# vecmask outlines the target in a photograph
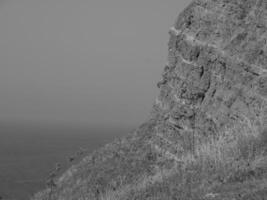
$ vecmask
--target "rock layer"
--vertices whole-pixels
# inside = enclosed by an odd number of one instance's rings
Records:
[[[245,131],[249,134],[257,135],[265,131],[266,127],[267,111],[266,103],[267,91],[267,59],[266,44],[267,34],[266,29],[267,21],[262,20],[267,18],[266,5],[266,1],[253,1],[235,0],[233,1],[194,1],[179,17],[174,26],[170,30],[169,53],[168,65],[165,68],[162,81],[158,83],[160,90],[160,95],[156,101],[155,108],[157,114],[164,118],[164,123],[158,124],[164,128],[171,127],[183,135],[195,135],[198,139],[195,140],[193,146],[197,146],[203,138],[211,136],[218,136],[228,132],[236,132]]]
[[[119,139],[86,157],[79,164],[74,166],[65,173],[58,180],[55,188],[46,190],[36,195],[34,199],[49,199],[132,200],[140,200],[147,199],[159,200],[178,199],[182,200],[193,199],[254,199],[267,198],[267,159],[266,155],[267,131],[267,53],[266,45],[267,33],[267,0],[195,0],[180,14],[176,22],[169,32],[170,36],[168,47],[168,63],[165,67],[161,80],[158,84],[160,93],[154,104],[151,119],[127,137]]]

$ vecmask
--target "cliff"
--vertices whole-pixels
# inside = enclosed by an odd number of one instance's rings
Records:
[[[121,138],[84,158],[80,163],[72,167],[57,180],[55,187],[36,194],[33,199],[82,200],[161,200],[214,199],[218,200],[247,199],[267,199],[267,105],[267,51],[266,47],[267,31],[267,0],[195,0],[179,15],[174,25],[169,31],[170,37],[168,48],[168,63],[165,67],[161,80],[158,84],[160,93],[153,106],[151,119],[125,138]]]

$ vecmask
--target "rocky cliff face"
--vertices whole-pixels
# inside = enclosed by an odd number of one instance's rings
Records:
[[[49,189],[36,195],[34,199],[95,199],[108,200],[179,199],[183,200],[192,199],[263,199],[267,197],[267,159],[266,155],[267,135],[267,36],[267,0],[195,0],[180,14],[176,22],[170,31],[168,63],[165,67],[162,80],[158,84],[160,93],[154,104],[151,119],[126,138],[119,139],[88,156],[79,164],[70,168],[58,181],[53,191]]]
[[[267,79],[266,25],[267,1],[254,1],[236,0],[234,1],[194,1],[179,17],[174,27],[170,29],[169,54],[169,62],[163,73],[163,80],[159,82],[160,94],[156,102],[155,108],[157,114],[162,120],[157,126],[159,134],[167,132],[171,135],[177,135],[177,133],[183,137],[189,137],[192,148],[202,148],[201,146],[206,144],[206,140],[223,138],[229,142],[235,141],[236,137],[256,137],[265,131],[266,127],[267,111],[266,113]],[[192,153],[197,153],[195,149],[190,149]],[[182,155],[186,148],[182,148]]]

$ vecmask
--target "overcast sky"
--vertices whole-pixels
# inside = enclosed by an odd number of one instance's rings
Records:
[[[186,0],[66,0],[0,0],[0,121],[5,122],[22,121],[29,120],[37,123],[46,122],[55,122],[107,126],[135,126],[147,119],[158,91],[156,84],[160,79],[167,56],[168,29],[174,22],[179,12],[190,2]]]

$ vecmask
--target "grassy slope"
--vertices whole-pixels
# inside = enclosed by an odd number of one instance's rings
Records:
[[[34,199],[79,199],[122,200],[145,199],[158,200],[162,199],[167,200],[182,199],[180,200],[195,199],[215,199],[219,200],[226,199],[264,199],[267,194],[267,165],[266,136],[262,135],[255,137],[252,135],[246,138],[240,137],[229,143],[223,137],[215,141],[211,141],[202,148],[201,145],[196,150],[193,156],[190,152],[186,155],[178,158],[162,149],[156,148],[151,142],[155,133],[155,122],[152,121],[144,125],[134,134],[127,138],[121,139],[87,157],[80,163],[73,167],[60,178],[58,185],[50,195],[46,195],[51,192],[48,190],[38,194]]]

